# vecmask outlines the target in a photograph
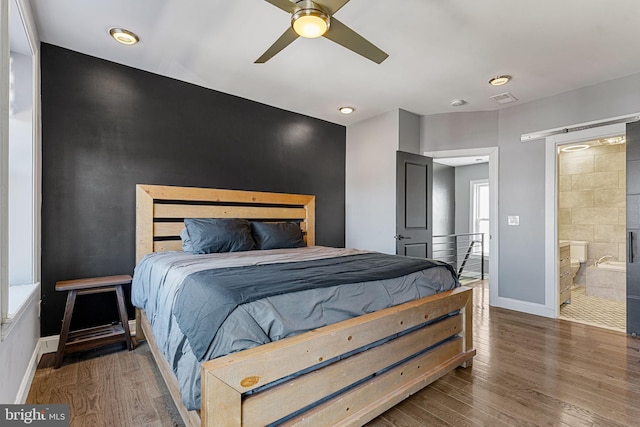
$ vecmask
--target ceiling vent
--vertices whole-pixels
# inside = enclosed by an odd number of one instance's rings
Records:
[[[489,97],[500,104],[505,104],[517,101],[517,98],[510,93],[509,92],[505,92],[500,94]]]

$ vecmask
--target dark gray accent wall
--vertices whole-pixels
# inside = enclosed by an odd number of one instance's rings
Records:
[[[341,126],[92,57],[44,43],[41,49],[43,144],[42,267],[42,303],[41,334],[45,336],[59,334],[66,295],[54,291],[55,281],[97,276],[133,273],[135,232],[135,184],[139,183],[311,194],[316,195],[316,244],[344,247],[345,223],[345,157],[346,129]],[[84,327],[117,319],[114,298],[109,294],[78,297],[72,327]]]
[[[455,168],[434,162],[433,168],[433,235],[447,235],[455,233]]]

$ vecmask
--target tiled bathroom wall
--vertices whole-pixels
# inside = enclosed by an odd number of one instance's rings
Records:
[[[570,152],[559,152],[559,197],[558,228],[560,240],[580,240],[589,242],[587,266],[591,264],[603,255],[612,255],[621,260],[625,260],[626,194],[626,144],[619,145],[598,145],[582,151]],[[584,284],[584,268],[580,269],[574,281],[579,284]]]

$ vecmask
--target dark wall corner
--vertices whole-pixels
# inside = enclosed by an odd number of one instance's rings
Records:
[[[345,127],[92,57],[44,43],[41,48],[43,145],[42,266],[42,301],[41,334],[45,336],[59,334],[66,296],[54,290],[55,281],[114,274],[132,274],[134,269],[135,215],[135,184],[141,183],[310,194],[316,195],[316,244],[330,246],[344,246],[345,224]],[[109,294],[79,297],[71,328],[90,326],[117,319],[115,303]]]

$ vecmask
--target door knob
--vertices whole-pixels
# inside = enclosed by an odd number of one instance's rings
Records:
[[[399,240],[407,239],[411,239],[411,237],[407,237],[402,235],[394,235],[394,239]]]

